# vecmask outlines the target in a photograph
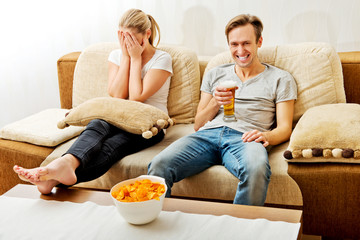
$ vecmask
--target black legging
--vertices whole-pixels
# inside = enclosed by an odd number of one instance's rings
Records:
[[[145,139],[140,135],[129,133],[110,124],[103,120],[97,119],[91,121],[75,142],[67,152],[79,159],[80,165],[75,171],[77,178],[77,183],[93,180],[101,176],[107,172],[112,165],[126,156],[146,148],[152,146],[161,141],[164,137],[164,132],[160,131],[157,135],[149,139]]]

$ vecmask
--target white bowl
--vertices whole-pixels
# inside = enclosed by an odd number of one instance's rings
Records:
[[[139,225],[148,223],[156,219],[160,213],[162,209],[164,199],[167,189],[167,187],[165,183],[165,179],[155,176],[146,175],[142,175],[136,178],[126,180],[114,185],[110,191],[110,194],[120,215],[128,222],[132,224]],[[148,179],[154,182],[158,182],[164,184],[165,188],[165,192],[160,196],[160,200],[156,200],[154,199],[145,201],[137,202],[123,202],[118,200],[111,195],[113,191],[117,192],[122,186],[131,184],[137,181],[142,179]]]

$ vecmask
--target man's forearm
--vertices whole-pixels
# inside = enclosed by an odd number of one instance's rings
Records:
[[[269,143],[269,145],[277,145],[288,140],[290,138],[292,130],[288,128],[276,128],[268,132],[264,132],[264,135],[265,137]]]
[[[195,131],[199,130],[204,124],[213,119],[214,119],[218,112],[220,107],[214,98],[212,98],[206,106],[207,107],[202,108],[198,108],[197,114],[196,114],[195,118],[195,122],[194,127]]]

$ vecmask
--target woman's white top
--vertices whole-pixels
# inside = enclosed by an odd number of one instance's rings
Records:
[[[167,71],[171,73],[171,74],[161,88],[154,94],[147,99],[144,103],[151,105],[160,109],[167,113],[168,113],[167,106],[167,102],[170,84],[170,80],[173,73],[171,56],[166,52],[157,49],[155,53],[151,59],[144,65],[141,71],[141,79],[143,80],[147,72],[151,69],[159,69]],[[122,54],[121,49],[116,49],[111,52],[108,59],[111,62],[119,66]]]

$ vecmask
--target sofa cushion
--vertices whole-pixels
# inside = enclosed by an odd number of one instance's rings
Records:
[[[91,188],[105,190],[109,190],[112,186],[121,181],[147,174],[147,167],[150,162],[156,155],[170,144],[181,137],[194,132],[193,128],[193,124],[179,124],[170,128],[162,141],[154,146],[131,155],[125,157],[120,161],[114,164],[107,173],[97,179],[87,182],[77,184],[76,187]],[[172,195],[180,197],[185,197],[205,199],[213,199],[229,201],[233,200],[239,180],[234,176],[222,165],[215,165],[200,173],[182,180],[174,185],[172,189]],[[300,190],[295,182],[287,173],[287,165],[282,156],[289,143],[285,143],[273,148],[269,155],[269,160],[272,172],[271,179],[266,200],[266,204],[272,204],[302,206],[302,198]],[[61,145],[54,150],[42,164],[43,167],[53,160],[65,153],[75,140],[70,141]]]
[[[173,120],[163,111],[153,106],[139,102],[116,98],[108,97],[99,97],[88,100],[74,108],[67,114],[65,118],[58,122],[58,128],[64,128],[70,125],[77,126],[86,126],[91,120],[98,119],[102,119],[115,126],[128,132],[141,135],[145,138],[148,139],[157,134],[160,130],[173,125]]]
[[[171,55],[173,63],[173,75],[171,81],[168,99],[168,109],[170,118],[175,118],[177,123],[193,123],[200,97],[200,72],[198,60],[196,53],[184,47],[178,46],[169,46],[163,45],[158,48],[167,52]]]
[[[51,147],[55,146],[72,138],[78,135],[83,131],[84,127],[77,127],[73,126],[69,128],[61,130],[57,128],[57,122],[61,120],[69,110],[65,109],[58,109],[55,108],[51,109],[47,109],[20,120],[7,125],[0,130],[0,137],[6,139],[17,141],[25,142],[37,145]]]
[[[94,180],[87,182],[78,184],[77,186],[94,188],[99,189],[110,189],[114,185],[119,182],[127,179],[137,177],[143,175],[147,173],[147,167],[152,158],[159,153],[169,145],[176,140],[186,135],[190,134],[194,132],[193,124],[178,124],[168,129],[163,140],[157,144],[151,147],[125,157],[113,165],[109,170],[109,171],[102,176]],[[74,139],[58,146],[44,161],[41,165],[44,166],[48,164],[53,160],[59,157],[65,153],[70,147],[74,143]]]
[[[266,47],[259,49],[259,58],[261,62],[264,62],[290,72],[293,76],[297,83],[298,91],[298,98],[295,103],[294,118],[294,125],[306,110],[312,107],[325,104],[338,103],[346,103],[341,63],[338,55],[333,47],[326,43],[301,43],[295,44],[272,47]],[[212,68],[221,64],[229,63],[233,62],[230,52],[226,51],[212,58],[206,68],[205,72]]]
[[[295,161],[322,162],[343,162],[360,163],[360,105],[356,104],[348,104],[340,103],[338,104],[329,104],[313,107],[306,111],[297,124],[291,136],[288,149],[284,153],[284,157],[290,160]]]
[[[158,48],[171,54],[173,67],[173,75],[171,79],[168,101],[168,110],[170,118],[175,118],[178,123],[190,123],[194,121],[196,110],[200,95],[199,91],[200,87],[200,75],[199,66],[196,53],[184,47],[176,46],[168,46],[164,45]],[[108,57],[110,52],[115,49],[119,48],[119,43],[99,43],[87,47],[80,55],[75,68],[73,87],[73,108],[92,98],[108,96],[107,90],[108,78]]]

